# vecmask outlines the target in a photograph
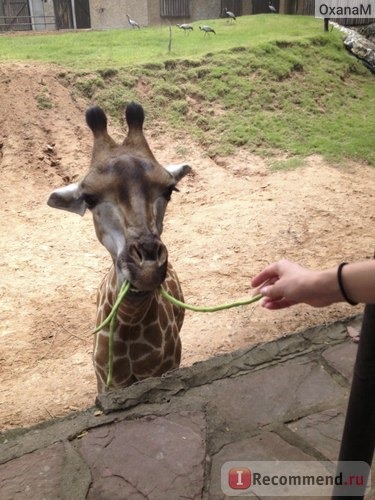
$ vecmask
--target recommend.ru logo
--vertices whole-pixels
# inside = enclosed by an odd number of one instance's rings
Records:
[[[314,496],[330,496],[334,487],[336,492],[342,496],[360,496],[370,489],[371,484],[370,467],[366,462],[292,461],[231,461],[224,464],[221,470],[221,486],[223,493],[229,496],[299,496],[303,497]]]

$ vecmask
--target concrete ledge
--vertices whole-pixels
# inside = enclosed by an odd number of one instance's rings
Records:
[[[329,345],[333,345],[343,342],[347,336],[346,325],[355,319],[359,321],[361,317],[357,316],[346,320],[312,328],[297,334],[288,334],[277,340],[266,343],[261,343],[251,347],[235,351],[231,353],[215,357],[202,362],[196,363],[190,367],[182,368],[168,373],[160,378],[146,380],[135,384],[128,388],[115,391],[110,391],[97,397],[96,404],[105,414],[131,408],[141,403],[159,403],[168,402],[172,396],[180,396],[191,388],[201,386],[214,381],[247,373],[280,363],[284,362],[289,359],[309,353],[322,351]]]

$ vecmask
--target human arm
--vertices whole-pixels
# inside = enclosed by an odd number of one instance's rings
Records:
[[[305,303],[314,307],[323,307],[338,302],[346,302],[338,284],[337,267],[324,270],[311,270],[303,267],[296,263],[284,259],[270,265],[252,279],[252,286],[259,288],[260,293],[264,295],[263,306],[269,309],[280,309],[300,303]],[[342,284],[347,296],[352,302],[363,303],[375,303],[375,260],[358,262],[344,265],[341,270]]]

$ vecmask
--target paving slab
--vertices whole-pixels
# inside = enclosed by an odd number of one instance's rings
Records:
[[[8,462],[0,467],[0,499],[5,500],[42,499],[49,500],[62,499],[85,498],[85,494],[91,481],[90,471],[71,449],[69,443],[60,442]]]
[[[284,440],[274,432],[263,432],[253,437],[230,443],[212,458],[212,467],[210,477],[209,500],[223,500],[229,497],[222,492],[221,485],[222,478],[221,475],[221,469],[227,462],[236,461],[290,461],[311,461],[312,457]],[[319,496],[321,500],[325,500],[325,497]]]
[[[322,355],[324,359],[330,366],[344,377],[351,382],[356,353],[357,353],[358,345],[353,342],[348,342],[343,344],[342,344],[331,347],[325,350]]]
[[[206,443],[204,414],[187,412],[178,414],[170,414],[164,417],[147,417],[133,421],[124,421],[91,430],[75,444],[84,461],[91,468],[92,480],[86,499],[109,498],[114,499],[146,498],[152,500],[175,500],[183,491],[187,498],[201,498],[204,484],[205,441]]]
[[[288,424],[288,428],[312,445],[326,458],[333,461],[337,460],[340,447],[342,430],[344,426],[346,407],[329,409],[321,412],[311,414],[292,423]]]
[[[343,429],[345,421],[346,410],[346,406],[327,410],[317,413],[309,415],[295,422],[289,424],[287,427],[295,433],[321,453],[326,458],[332,461],[336,461],[339,454]],[[371,470],[372,480],[372,487],[366,498],[369,499],[375,499],[375,462],[373,462]]]

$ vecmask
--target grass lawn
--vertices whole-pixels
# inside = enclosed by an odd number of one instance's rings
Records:
[[[193,23],[194,31],[188,34],[172,25],[172,37],[171,52],[168,52],[169,36],[169,26],[164,26],[144,28],[140,30],[119,30],[60,32],[52,34],[0,35],[0,59],[40,61],[52,63],[80,70],[95,70],[109,67],[120,68],[128,65],[162,62],[167,58],[192,58],[197,60],[208,51],[227,50],[237,46],[255,47],[261,43],[275,41],[281,38],[287,41],[305,39],[322,32],[322,22],[310,17],[298,17],[298,23],[295,16],[281,16],[261,15],[240,17],[236,23],[231,23],[224,19],[204,21]],[[215,29],[217,34],[205,35],[198,27],[206,23]]]
[[[171,130],[184,129],[203,145],[210,156],[229,155],[240,146],[272,159],[283,151],[290,158],[300,158],[316,153],[337,162],[347,159],[359,160],[375,165],[375,120],[374,115],[375,93],[374,76],[343,47],[341,34],[335,31],[324,34],[322,21],[311,17],[259,15],[240,17],[235,24],[222,19],[193,23],[194,31],[188,34],[172,26],[171,52],[168,52],[169,27],[159,27],[131,30],[94,31],[38,35],[0,35],[0,59],[52,62],[60,67],[60,77],[90,101],[100,104],[115,119],[119,119],[127,101],[134,99],[142,102],[150,120],[163,121]],[[198,28],[199,24],[209,24],[218,33],[206,36]],[[304,162],[286,160],[285,168],[296,167]],[[278,162],[277,169],[284,166]]]

